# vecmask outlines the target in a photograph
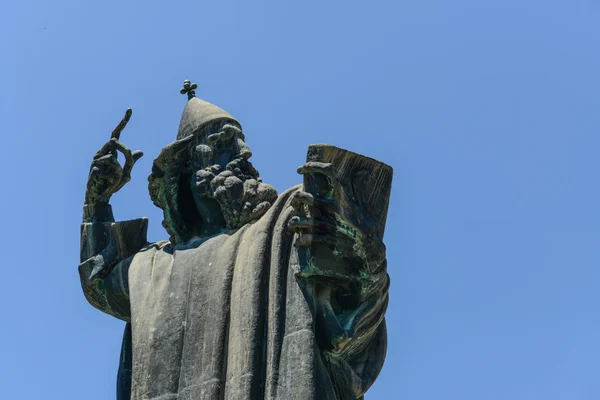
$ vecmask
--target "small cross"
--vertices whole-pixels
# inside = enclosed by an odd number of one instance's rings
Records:
[[[185,79],[183,87],[180,91],[181,94],[186,94],[187,92],[188,100],[189,100],[195,97],[195,89],[197,88],[197,84],[195,83],[190,83],[190,81]]]

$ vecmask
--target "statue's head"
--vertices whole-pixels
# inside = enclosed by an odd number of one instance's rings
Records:
[[[171,236],[171,242],[182,243],[196,236],[208,236],[227,230],[233,230],[261,217],[266,212],[278,196],[273,187],[262,182],[257,171],[248,160],[252,154],[245,141],[241,126],[237,120],[228,113],[215,105],[194,97],[194,86],[187,81],[181,93],[188,93],[188,100],[182,116],[176,141],[165,147],[154,161],[152,173],[149,177],[149,189],[152,200],[164,213],[163,225]]]

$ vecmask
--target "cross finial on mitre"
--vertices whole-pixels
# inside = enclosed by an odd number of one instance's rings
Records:
[[[196,83],[192,83],[188,80],[184,80],[184,84],[182,89],[180,91],[181,94],[186,94],[187,92],[188,100],[189,100],[195,97],[195,89],[197,88],[197,84]]]

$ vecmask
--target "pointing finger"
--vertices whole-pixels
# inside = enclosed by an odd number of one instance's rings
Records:
[[[118,125],[117,126],[113,131],[111,135],[111,138],[120,139],[120,137],[121,133],[129,121],[130,118],[132,114],[132,109],[128,108],[125,113],[125,115]]]

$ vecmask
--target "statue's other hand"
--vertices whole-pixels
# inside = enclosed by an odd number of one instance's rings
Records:
[[[134,164],[138,160],[144,155],[141,151],[132,151],[126,146],[120,142],[117,138],[113,137],[107,142],[102,147],[95,155],[92,162],[86,188],[85,204],[90,204],[100,202],[108,202],[111,196],[125,185],[130,179],[130,174]],[[117,154],[118,151],[124,155],[125,161],[123,167],[118,163]]]
[[[288,227],[299,235],[295,245],[299,247],[308,247],[317,242],[333,247],[338,251],[348,255],[352,254],[363,260],[368,270],[375,270],[381,266],[385,258],[385,245],[375,232],[375,222],[371,220],[365,211],[353,198],[352,189],[341,184],[334,166],[330,163],[308,162],[298,169],[299,174],[310,176],[309,185],[305,179],[305,191],[296,192],[292,200],[292,205],[298,212],[299,216],[291,219]]]

